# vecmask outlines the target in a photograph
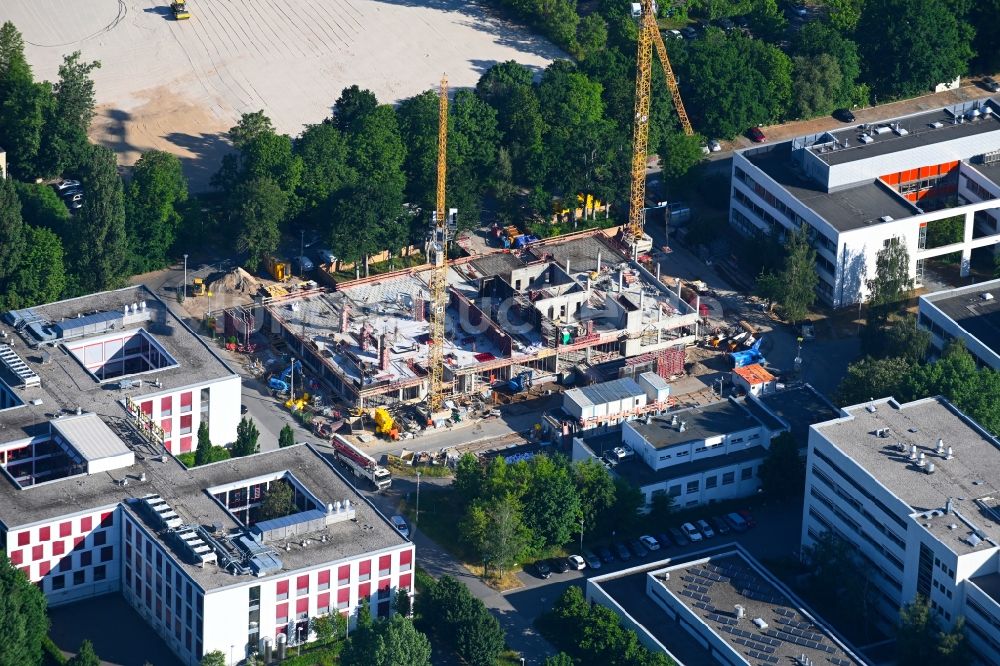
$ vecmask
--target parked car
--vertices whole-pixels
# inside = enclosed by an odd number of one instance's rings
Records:
[[[546,561],[540,560],[535,563],[535,571],[538,576],[543,579],[548,579],[551,575],[551,569]]]
[[[713,529],[709,523],[705,519],[701,519],[696,521],[696,525],[699,530],[706,539],[714,538],[715,534]]]
[[[732,20],[725,18],[721,18],[716,22],[718,26],[727,32],[731,31],[735,26]]]
[[[851,123],[856,120],[855,116],[849,109],[845,108],[841,108],[836,110],[832,113],[832,117],[842,122],[847,123]]]
[[[707,520],[713,527],[717,534],[728,534],[731,530],[729,524],[721,517],[712,517]]]
[[[693,523],[684,523],[681,527],[681,529],[692,543],[696,543],[703,540],[703,536],[695,526]]]
[[[298,256],[293,259],[294,266],[304,273],[314,270],[315,266],[313,262],[309,258],[305,256]]]
[[[399,515],[393,515],[390,519],[393,525],[402,536],[409,538],[410,532],[407,524],[404,518]]]
[[[737,512],[746,522],[749,528],[756,527],[756,522],[753,517],[751,513],[748,509],[742,509]]]
[[[655,535],[655,536],[661,547],[665,548],[669,547],[673,545],[673,541],[668,534],[664,533],[659,533]]]
[[[714,139],[709,141],[707,146],[710,152],[719,152],[723,149],[719,141]]]
[[[753,127],[748,130],[747,135],[753,142],[758,143],[762,143],[767,140],[766,136],[760,128],[756,127]]]
[[[602,561],[600,557],[593,552],[589,550],[583,550],[583,558],[589,568],[594,569],[600,569],[602,565]]]
[[[981,82],[984,88],[992,92],[1000,92],[1000,83],[991,77],[984,77]]]
[[[680,30],[683,37],[687,39],[693,39],[697,38],[697,30],[694,28],[689,26]]]
[[[567,558],[567,562],[570,569],[575,570],[582,570],[586,568],[587,564],[585,560],[582,556],[578,555],[572,555]]]
[[[657,539],[652,536],[648,535],[644,535],[639,538],[640,543],[649,551],[656,551],[660,549],[660,544]]]
[[[241,415],[245,415],[248,411],[248,407],[245,405],[241,404],[240,411]]]
[[[681,546],[688,545],[691,541],[681,529],[674,527],[668,528],[668,533],[676,545]]]
[[[334,264],[337,259],[334,253],[328,249],[317,249],[314,254],[319,264]]]
[[[623,561],[629,561],[632,556],[630,550],[624,542],[616,542],[614,546],[615,551],[619,559]]]
[[[741,532],[746,531],[749,527],[746,520],[738,513],[734,512],[726,515],[725,518],[736,532]]]
[[[78,186],[72,186],[64,189],[58,192],[58,194],[64,201],[68,199],[73,196],[80,195],[82,196],[83,192],[82,188]]]
[[[649,555],[649,551],[639,539],[631,539],[628,543],[629,548],[635,557],[641,559],[646,557]]]
[[[77,188],[81,187],[81,182],[78,180],[69,179],[65,179],[53,185],[54,190],[55,189],[57,193],[61,193],[66,189],[75,187]]]
[[[560,558],[553,558],[551,563],[551,567],[555,572],[560,573],[566,573],[570,569],[570,565],[566,558]]]
[[[664,36],[670,39],[683,39],[683,36],[680,30],[672,29],[664,31]]]
[[[597,550],[598,555],[604,563],[612,563],[615,558],[613,553],[611,549],[607,546],[600,546]]]

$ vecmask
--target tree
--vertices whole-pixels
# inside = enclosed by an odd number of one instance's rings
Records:
[[[971,649],[965,634],[965,618],[959,615],[952,630],[939,632],[937,639],[935,662],[944,666],[962,666],[972,662]]]
[[[279,438],[278,440],[279,448],[285,448],[295,444],[294,432],[289,424],[285,424],[279,433]]]
[[[504,648],[505,642],[504,632],[496,618],[479,601],[477,610],[470,622],[464,623],[455,627],[455,648],[460,657],[471,666],[494,666]]]
[[[804,460],[800,453],[800,447],[794,436],[785,431],[772,440],[764,461],[761,465],[759,472],[763,492],[771,498],[781,500],[796,500],[801,499],[804,487],[806,469]]]
[[[521,504],[517,499],[508,494],[502,501],[493,503],[484,510],[487,521],[481,544],[484,559],[488,565],[492,565],[498,571],[498,576],[502,578],[504,571],[509,569],[523,556],[531,538],[531,531],[523,524]]]
[[[662,524],[668,521],[676,508],[676,502],[673,496],[664,491],[657,491],[652,494],[650,504],[649,519],[657,524]]]
[[[574,481],[580,501],[581,515],[583,519],[585,533],[594,531],[610,525],[613,519],[611,515],[616,503],[616,487],[615,482],[605,466],[596,460],[590,459],[573,465],[573,471]],[[638,505],[633,510],[638,510]]]
[[[64,266],[64,254],[62,244],[58,236],[49,229],[25,225],[24,229],[27,249],[23,254],[21,263],[12,285],[12,296],[16,301],[10,304],[16,307],[27,307],[54,302],[62,296],[66,286],[66,276]]]
[[[357,616],[356,626],[361,630],[371,629],[373,623],[373,619],[371,613],[369,601],[366,597],[359,602],[356,610]]]
[[[973,50],[976,54],[972,64],[972,72],[991,73],[1000,71],[1000,33],[992,28],[1000,22],[1000,0],[982,0],[972,4],[969,13],[969,20],[975,29],[975,35],[972,45]]]
[[[323,615],[312,619],[311,624],[311,630],[315,633],[319,642],[329,642],[336,636],[334,622],[330,615]]]
[[[910,277],[909,255],[904,242],[897,237],[893,237],[876,255],[876,275],[866,282],[869,293],[868,304],[868,325],[875,327],[881,327],[888,321],[889,315],[898,310],[909,297],[913,288],[913,281]]]
[[[94,113],[96,101],[93,81],[90,77],[92,71],[102,66],[98,61],[82,62],[80,51],[64,56],[63,63],[59,68],[59,79],[53,89],[55,102],[46,117],[40,154],[44,162],[43,169],[47,174],[57,175],[67,169],[74,170],[79,166],[85,166],[92,158],[93,147],[89,146],[87,136]],[[93,195],[88,187],[87,196],[88,203]]]
[[[559,652],[558,654],[546,658],[543,666],[574,666],[575,663],[569,655],[563,652]]]
[[[917,363],[924,360],[930,347],[931,337],[929,332],[917,326],[916,318],[912,316],[907,316],[891,320],[887,326],[873,330],[866,326],[861,337],[863,353],[878,358],[901,357],[912,363]]]
[[[80,181],[87,196],[66,239],[66,251],[73,261],[73,271],[78,291],[88,293],[115,288],[123,284],[128,271],[128,239],[125,222],[124,198],[122,181],[117,172],[116,157],[109,148],[94,145],[90,147],[81,171]]]
[[[595,13],[582,18],[577,27],[577,42],[581,56],[584,60],[606,48],[608,37],[607,23],[599,14]]]
[[[824,55],[832,57],[840,70],[840,84],[833,97],[835,106],[849,107],[858,104],[868,104],[868,90],[866,86],[857,84],[861,73],[861,64],[857,44],[830,25],[821,21],[809,21],[794,36],[790,52],[796,57],[801,57],[813,60]]]
[[[201,421],[198,428],[197,435],[197,444],[195,454],[195,465],[198,466],[210,462],[212,445],[210,438],[207,421]]]
[[[482,491],[484,476],[482,467],[477,457],[471,453],[466,452],[459,459],[456,465],[452,486],[463,501],[468,504],[479,497]]]
[[[879,593],[869,568],[865,565],[852,545],[831,532],[823,532],[813,544],[804,548],[803,553],[809,565],[809,576],[806,583],[821,613],[830,618],[834,625],[840,627],[849,635],[868,640],[873,633],[873,622],[876,616]]]
[[[397,590],[393,605],[396,613],[405,617],[410,617],[412,610],[412,600],[409,591],[403,587]]]
[[[347,185],[355,182],[357,175],[348,165],[348,144],[346,138],[333,123],[310,124],[295,142],[295,152],[301,159],[303,168],[298,190],[298,195],[302,202],[303,210],[307,213],[313,213],[326,203],[329,198]]]
[[[24,44],[23,37],[12,22],[6,20],[0,28],[0,86],[2,86],[13,77],[26,72],[30,73],[30,68],[24,54]]]
[[[181,220],[178,206],[187,200],[188,192],[180,161],[176,156],[161,151],[153,150],[144,154],[133,167],[132,177],[126,192],[127,232],[131,242],[131,261],[133,273],[141,273],[162,268],[168,264],[168,254],[172,248]]]
[[[201,666],[227,666],[227,659],[225,654],[220,650],[215,650],[205,654],[200,661]]]
[[[349,134],[355,132],[360,126],[361,121],[378,107],[377,97],[368,89],[361,90],[356,84],[343,89],[340,96],[334,104],[333,124],[342,132]]]
[[[49,627],[49,621],[46,614],[46,601],[40,587],[33,585],[22,571],[11,564],[5,552],[0,552],[0,629],[5,637],[0,649],[0,666],[21,666],[25,664],[39,664],[43,662],[43,646]]]
[[[818,276],[816,272],[816,252],[809,244],[805,231],[792,231],[787,237],[785,245],[785,257],[782,270],[776,274],[758,277],[757,292],[769,301],[778,303],[780,314],[786,321],[795,322],[804,319],[816,298],[816,286],[818,282]]]
[[[41,184],[19,182],[15,181],[15,185],[21,205],[21,212],[23,220],[28,224],[38,227],[46,227],[60,236],[65,235],[68,231],[66,224],[71,218],[68,209],[51,187]]]
[[[835,396],[835,403],[842,406],[854,405],[875,398],[898,395],[901,387],[911,369],[911,363],[904,358],[885,358],[881,359],[865,358],[849,365],[845,376],[838,387]]]
[[[26,248],[24,224],[21,215],[21,207],[13,179],[0,178],[0,304],[7,308],[12,300],[16,302],[13,287],[17,280],[17,271],[21,264]]]
[[[659,150],[660,164],[664,177],[670,179],[677,179],[687,174],[690,169],[701,161],[703,155],[701,146],[704,139],[696,135],[688,136],[680,132],[672,132],[665,135]]]
[[[259,450],[258,440],[260,434],[258,429],[251,418],[243,417],[237,427],[237,438],[232,447],[232,455],[238,457],[256,454]]]
[[[90,640],[84,640],[81,645],[76,655],[75,655],[66,662],[67,666],[101,666],[101,661],[95,652],[92,644]]]
[[[251,180],[238,188],[236,216],[240,231],[236,247],[249,254],[245,264],[249,269],[254,270],[262,263],[267,256],[277,250],[280,239],[280,225],[285,213],[287,202],[287,195],[274,180],[266,176]]]
[[[966,71],[973,55],[972,46],[973,28],[966,22],[964,12],[957,11],[953,3],[947,0],[865,0],[862,11],[860,25],[873,25],[875,21],[885,23],[881,30],[859,30],[857,34],[865,72],[864,76],[874,92],[885,99],[914,96],[928,92],[938,84],[950,81]],[[894,19],[888,22],[881,20],[888,15]]]
[[[831,26],[836,29],[845,33],[849,33],[854,31],[861,17],[864,4],[864,0],[825,0],[825,4],[829,11],[829,18]]]
[[[525,498],[524,504],[525,523],[535,537],[538,546],[552,546],[565,544],[569,541],[579,523],[580,507],[580,500],[567,466],[556,462],[548,456],[537,456],[531,460],[532,471],[535,478]]]
[[[932,614],[927,598],[918,594],[914,600],[900,609],[896,640],[897,657],[900,664],[919,663],[924,660],[927,653],[929,639],[937,633],[938,629],[936,621]]]
[[[344,666],[431,666],[431,645],[426,636],[415,628],[410,620],[399,615],[395,615],[388,619],[377,623],[353,635],[340,654],[340,663]]]
[[[607,533],[617,531],[627,532],[635,526],[638,520],[639,511],[645,504],[645,497],[641,490],[637,487],[620,478],[614,478],[615,492],[615,502],[609,511],[605,512],[600,527],[601,533]]]
[[[45,119],[54,102],[50,86],[45,83],[36,83],[23,52],[23,39],[12,23],[6,22],[0,29],[0,141],[7,153],[9,170],[16,178],[29,179],[37,175],[36,168]]]
[[[829,114],[840,104],[840,93],[844,85],[843,74],[838,63],[832,55],[824,53],[816,56],[797,56],[793,58],[793,101],[792,114],[796,117],[806,118]]]
[[[955,243],[961,242],[963,238],[965,221],[964,214],[952,217],[933,221],[927,223],[926,235],[926,248],[934,248]]]
[[[270,135],[275,133],[273,123],[262,109],[256,112],[244,113],[236,125],[231,128],[228,133],[229,138],[234,148],[240,151],[245,149],[262,136]]]
[[[283,517],[294,513],[296,509],[294,491],[291,485],[283,480],[276,480],[269,484],[264,500],[260,508],[260,515],[259,520],[263,521]]]

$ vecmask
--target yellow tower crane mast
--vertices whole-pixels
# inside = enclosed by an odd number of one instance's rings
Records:
[[[429,363],[431,375],[431,383],[428,401],[432,413],[441,409],[444,399],[444,349],[447,302],[446,284],[447,278],[447,255],[448,227],[445,203],[447,160],[448,93],[447,76],[443,76],[440,83],[436,205],[433,217],[433,230],[428,246],[428,258],[433,265],[430,283],[430,311],[431,337],[429,353]]]
[[[642,0],[637,43],[637,65],[631,173],[631,192],[628,224],[626,230],[626,240],[634,249],[642,243],[644,238],[644,216],[649,126],[652,50],[654,44],[678,115],[685,135],[692,136],[694,132],[687,115],[667,53],[655,19],[655,10],[653,0]]]

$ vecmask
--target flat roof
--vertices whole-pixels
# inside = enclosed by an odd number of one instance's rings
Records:
[[[861,143],[861,124],[829,133],[840,142],[848,141],[848,147],[822,153],[815,149],[810,149],[814,154],[828,164],[835,165],[935,144],[994,131],[1000,131],[1000,121],[994,114],[1000,113],[1000,106],[993,99],[983,99],[974,104],[975,108],[990,108],[992,113],[980,115],[978,120],[953,125],[954,114],[948,111],[953,108],[965,110],[969,103],[953,107],[943,107],[934,110],[887,120],[871,125],[872,128],[890,128],[882,133],[875,133],[872,143]],[[892,130],[896,123],[907,132],[899,136]],[[935,123],[942,123],[936,128]]]
[[[840,417],[840,410],[808,383],[803,383],[760,396],[749,396],[745,404],[757,415],[753,408],[762,405],[769,416],[777,418],[804,447],[807,443],[809,427],[814,424]]]
[[[127,397],[138,398],[236,376],[231,368],[151,291],[142,285],[99,293],[8,313],[0,322],[0,337],[40,379],[40,385],[19,387],[16,380],[0,365],[0,376],[24,405],[0,411],[0,440],[9,441],[27,436],[60,412],[75,413],[78,409],[104,416],[122,417],[126,414],[119,401]],[[77,346],[92,338],[105,336],[112,331],[126,331],[142,329],[177,362],[174,366],[99,382],[63,344]],[[28,326],[14,327],[9,318],[14,314],[32,319],[53,330],[69,330],[71,335],[64,340],[56,339],[41,344],[28,330]],[[142,316],[122,319],[124,308],[145,302]],[[84,329],[70,330],[70,323],[91,322],[90,333]],[[98,313],[114,313],[118,320],[97,322]],[[129,380],[127,389],[120,386],[122,379]],[[113,329],[99,329],[109,324]]]
[[[973,577],[970,580],[988,596],[998,603],[1000,603],[1000,573],[991,573]]]
[[[793,144],[789,141],[762,149],[744,153],[744,157],[763,171],[802,203],[816,213],[841,233],[883,223],[879,219],[886,215],[896,220],[917,215],[918,211],[901,196],[876,180],[856,185],[833,192],[827,192],[822,185],[808,179],[792,168],[791,148]]]
[[[582,407],[594,406],[624,399],[645,395],[645,390],[633,379],[627,377],[564,391],[564,396]]]
[[[969,551],[967,540],[973,525],[994,541],[1000,543],[1000,528],[995,507],[1000,500],[1000,443],[941,396],[901,404],[890,398],[845,408],[847,416],[812,426],[815,430],[851,459],[896,497],[912,508],[916,520],[938,536],[957,553]],[[934,464],[934,473],[928,473],[909,458],[912,445],[925,456],[925,462]],[[953,456],[950,460],[936,451],[939,438],[945,448],[951,447]],[[956,513],[947,514],[948,500]]]
[[[767,454],[767,449],[760,444],[729,453],[705,457],[688,462],[677,464],[654,470],[637,456],[631,456],[615,465],[614,472],[638,487],[643,487],[710,471],[714,469],[763,460]]]
[[[957,324],[960,328],[996,353],[1000,354],[1000,280],[992,280],[974,285],[952,289],[921,296],[920,299],[932,305]],[[984,294],[991,294],[993,298],[985,299]]]
[[[739,403],[734,400],[725,400],[703,406],[673,411],[667,415],[654,417],[647,423],[640,421],[628,422],[651,446],[658,449],[679,444],[711,438],[760,426],[760,422],[755,418]],[[675,415],[679,425],[670,425]],[[680,422],[684,422],[684,431],[680,430]]]
[[[989,164],[978,163],[970,164],[968,161],[963,164],[963,168],[969,168],[981,174],[996,185],[1000,186],[1000,162]]]
[[[208,489],[273,473],[288,471],[323,504],[332,504],[349,498],[356,512],[356,519],[332,523],[310,537],[311,544],[304,549],[299,543],[303,538],[267,541],[267,545],[276,548],[283,567],[276,575],[402,545],[406,540],[391,526],[386,518],[355,489],[336,468],[330,448],[302,444],[188,469],[171,456],[137,455],[135,464],[127,468],[91,475],[80,475],[18,490],[9,478],[0,479],[0,519],[10,529],[122,503],[134,516],[147,525],[168,552],[174,553],[186,572],[206,590],[244,583],[245,579],[212,564],[201,567],[183,562],[182,557],[132,501],[156,493],[189,525],[219,525],[224,530],[238,530],[242,525],[208,493]],[[129,483],[123,487],[118,482],[127,476]],[[329,538],[324,542],[318,538],[324,534]]]
[[[54,431],[58,433],[79,453],[88,461],[93,461],[127,454],[130,450],[125,444],[96,414],[90,413],[66,416],[50,421]]]
[[[701,632],[710,632],[726,643],[749,664],[781,664],[793,662],[803,654],[818,664],[848,666],[866,663],[835,635],[829,627],[739,545],[721,545],[715,552],[691,561],[672,565],[669,560],[617,574],[596,577],[588,583],[604,591],[655,637],[673,651],[678,646],[676,657],[689,664],[706,663],[712,660],[705,647],[694,648],[688,641],[678,640],[678,634],[686,634],[679,623],[670,618],[653,598],[652,594],[666,594],[676,601],[686,614],[682,622]],[[738,604],[744,608],[743,618],[737,618],[735,608]],[[763,628],[754,622],[759,618],[767,624]]]

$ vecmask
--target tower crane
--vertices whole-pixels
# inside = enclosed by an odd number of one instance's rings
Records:
[[[428,257],[433,266],[430,281],[430,311],[431,337],[429,353],[429,364],[431,375],[431,383],[428,401],[431,413],[440,410],[444,400],[444,349],[447,296],[446,292],[448,224],[445,202],[447,158],[448,92],[447,77],[443,76],[440,83],[436,203],[432,221],[433,226],[427,249]]]
[[[635,253],[651,247],[651,240],[644,234],[645,178],[648,143],[652,56],[652,47],[655,46],[675,108],[685,134],[691,137],[694,133],[687,115],[667,53],[655,19],[654,0],[642,0],[639,18],[636,85],[634,114],[633,145],[631,168],[631,192],[628,224],[626,228],[625,239]]]

